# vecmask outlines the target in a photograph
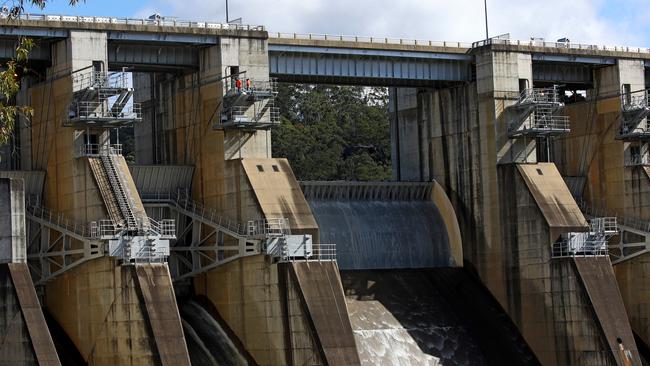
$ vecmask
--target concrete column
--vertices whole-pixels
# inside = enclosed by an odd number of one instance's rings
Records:
[[[26,237],[24,183],[22,179],[16,179],[0,178],[0,213],[0,263],[26,263]]]

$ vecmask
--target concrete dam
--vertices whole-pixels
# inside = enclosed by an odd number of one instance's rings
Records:
[[[27,65],[36,72],[23,75],[15,103],[33,107],[31,120],[20,117],[11,139],[0,151],[0,365],[644,365],[650,361],[650,299],[645,287],[650,259],[650,167],[648,155],[650,103],[650,53],[648,49],[492,38],[471,44],[374,38],[269,33],[263,26],[182,21],[160,18],[134,20],[97,16],[26,15],[0,21],[1,59],[13,58],[18,37],[27,36],[36,40]],[[277,82],[388,87],[393,180],[389,182],[300,182],[287,159],[272,157],[273,130],[279,123]],[[120,130],[133,128],[134,160],[124,158]]]

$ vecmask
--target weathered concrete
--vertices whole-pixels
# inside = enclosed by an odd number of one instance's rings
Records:
[[[300,262],[291,264],[291,271],[293,279],[296,283],[307,316],[312,329],[313,335],[318,341],[318,345],[323,355],[327,365],[359,365],[360,363],[348,313],[337,265],[335,262]]]
[[[0,181],[0,207],[3,207],[0,211],[0,263],[22,263],[26,262],[26,246],[25,203],[24,181],[21,179],[12,179],[2,178]]]
[[[166,264],[137,264],[135,268],[139,289],[147,310],[147,316],[162,365],[177,366],[190,365],[190,360],[172,284],[171,278]]]
[[[0,178],[0,205],[2,209],[0,213],[0,283],[3,296],[0,297],[0,333],[2,337],[0,344],[0,365],[61,365],[41,309],[27,264],[26,244],[25,203],[24,180],[18,179]]]
[[[633,333],[630,328],[628,319],[609,258],[605,257],[597,258],[573,258],[583,285],[589,297],[607,343],[618,365],[624,365],[628,363],[635,365],[641,364]],[[620,353],[619,342],[623,345],[625,350],[630,351],[630,355]]]

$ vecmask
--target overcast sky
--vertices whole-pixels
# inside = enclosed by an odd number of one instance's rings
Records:
[[[474,41],[484,38],[485,29],[482,0],[246,0],[230,0],[230,18],[243,18],[244,23],[266,25],[269,31],[284,32],[317,33],[455,41]],[[532,36],[553,40],[564,37],[570,38],[572,42],[650,47],[650,0],[644,0],[527,0],[488,0],[489,31],[491,36],[508,32],[516,39],[527,39]],[[86,15],[107,15],[129,17],[143,17],[156,13],[181,19],[223,21],[225,17],[225,0],[88,0],[74,8],[69,8],[66,0],[54,0],[44,12]]]

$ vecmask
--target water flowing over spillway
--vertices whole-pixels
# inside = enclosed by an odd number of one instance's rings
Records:
[[[382,183],[377,185],[348,183],[304,183],[303,188],[311,209],[319,225],[321,243],[337,243],[337,257],[349,316],[362,365],[534,365],[539,364],[515,326],[487,289],[464,268],[454,266],[446,225],[437,206],[431,198],[431,184]]]
[[[428,190],[419,190],[424,186],[390,184],[381,186],[382,192],[373,191],[369,196],[361,195],[346,190],[346,194],[351,194],[350,198],[339,199],[339,194],[316,192],[312,196],[307,188],[306,193],[310,207],[319,225],[321,243],[335,243],[337,247],[337,258],[340,269],[411,268],[423,268],[453,265],[447,232],[441,216],[434,202],[428,199]],[[364,185],[356,186],[351,185],[341,186],[352,190],[365,191],[371,189]],[[418,198],[412,201],[405,198]]]

